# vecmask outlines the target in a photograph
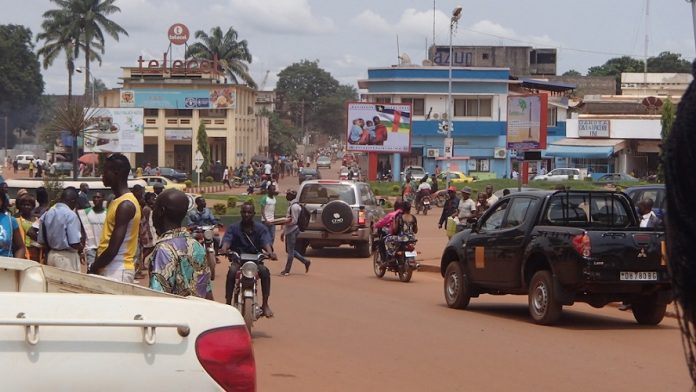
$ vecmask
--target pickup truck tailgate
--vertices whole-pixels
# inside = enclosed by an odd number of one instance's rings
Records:
[[[664,234],[662,232],[627,230],[610,230],[604,231],[599,230],[595,231],[588,231],[586,235],[590,236],[592,264],[613,277],[617,280],[626,281],[660,281],[667,278],[666,267],[662,262],[662,243]]]
[[[0,293],[0,351],[6,364],[13,364],[2,368],[3,390],[58,390],[62,389],[107,391],[128,389],[138,385],[154,390],[178,390],[218,391],[222,388],[208,374],[199,361],[196,352],[196,340],[203,333],[217,328],[236,327],[244,328],[244,321],[236,310],[228,306],[197,298],[131,296],[123,295],[41,293]],[[136,324],[140,321],[158,324],[153,335],[146,336],[146,330]],[[39,328],[17,325],[18,321],[27,322]]]

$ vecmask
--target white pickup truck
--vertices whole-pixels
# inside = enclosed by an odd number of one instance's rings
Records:
[[[139,286],[111,281],[104,278],[61,270],[26,260],[0,257],[0,352],[4,365],[0,367],[3,391],[87,390],[112,391],[139,388],[157,391],[217,391],[221,390],[254,391],[256,386],[255,364],[250,337],[240,313],[232,307],[207,300],[191,297],[184,298],[154,291]]]

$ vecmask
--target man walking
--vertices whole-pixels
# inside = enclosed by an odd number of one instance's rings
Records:
[[[187,228],[181,226],[183,219],[187,216],[188,198],[183,192],[173,189],[169,189],[162,192],[155,200],[152,218],[155,229],[159,237],[152,252],[148,257],[147,262],[150,266],[150,289],[161,291],[182,296],[195,296],[212,300],[211,271],[205,259],[206,250],[198,241],[193,238]]]
[[[447,194],[448,198],[445,202],[440,219],[437,227],[441,229],[449,217],[453,215],[458,209],[459,204],[460,200],[456,195],[456,188],[453,186],[449,186]]]
[[[47,264],[59,268],[79,272],[80,270],[80,257],[78,253],[82,251],[83,245],[81,242],[81,226],[77,215],[74,211],[77,204],[77,190],[73,187],[67,187],[62,192],[58,203],[41,216],[39,224],[38,237],[38,242],[44,245],[48,252],[47,257]]]
[[[470,197],[472,191],[470,187],[465,187],[461,189],[462,200],[459,202],[458,209],[458,217],[461,224],[467,224],[469,219],[470,218],[474,217],[477,210],[477,204]]]
[[[277,203],[276,194],[277,196],[276,185],[272,184],[267,187],[266,194],[260,200],[260,205],[262,209],[262,221],[266,226],[268,228],[271,239],[271,246],[273,249],[275,234],[275,225],[278,223],[275,223],[275,208]]]
[[[102,177],[104,185],[110,187],[114,194],[115,198],[110,204],[99,245],[96,259],[89,269],[88,273],[98,274],[121,282],[134,283],[134,261],[138,244],[141,213],[138,200],[129,189],[127,181],[131,168],[129,161],[123,154],[117,153],[109,156],[106,160]]]
[[[297,192],[293,190],[288,190],[286,194],[286,199],[290,204],[288,208],[286,221],[280,239],[286,243],[287,261],[284,269],[280,275],[285,276],[289,275],[294,258],[296,258],[304,264],[306,273],[308,272],[312,261],[306,258],[296,250],[296,243],[299,232],[298,222],[302,208],[296,200],[297,196]]]

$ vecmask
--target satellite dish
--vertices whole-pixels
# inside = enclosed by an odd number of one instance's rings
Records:
[[[409,55],[405,53],[403,53],[399,58],[400,62],[399,65],[412,65],[411,59]]]
[[[438,117],[440,117],[438,113],[435,113],[431,116],[434,117],[432,118],[436,120],[440,118]]]

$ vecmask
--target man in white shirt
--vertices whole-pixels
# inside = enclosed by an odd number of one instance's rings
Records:
[[[264,165],[264,173],[265,175],[270,177],[270,176],[272,172],[272,165],[268,162],[267,161]]]
[[[638,208],[639,214],[641,218],[640,225],[641,228],[653,228],[659,225],[659,219],[652,210],[653,203],[652,199],[642,199],[638,204]]]
[[[470,197],[472,191],[470,187],[465,187],[461,189],[462,200],[459,202],[458,209],[458,217],[462,224],[467,224],[469,218],[471,218],[473,214],[476,209],[476,204]]]
[[[227,185],[231,190],[232,187],[229,180],[229,171],[228,167],[225,167],[223,172],[222,181],[223,185]]]
[[[104,207],[104,195],[100,192],[96,192],[92,199],[94,206],[83,210],[77,210],[83,225],[86,235],[85,254],[88,268],[93,263],[96,257],[98,245],[100,240],[106,216],[106,210]]]
[[[498,197],[494,195],[493,189],[493,185],[488,185],[485,187],[485,191],[488,197],[487,198],[488,205],[491,206],[497,202],[498,201]]]

